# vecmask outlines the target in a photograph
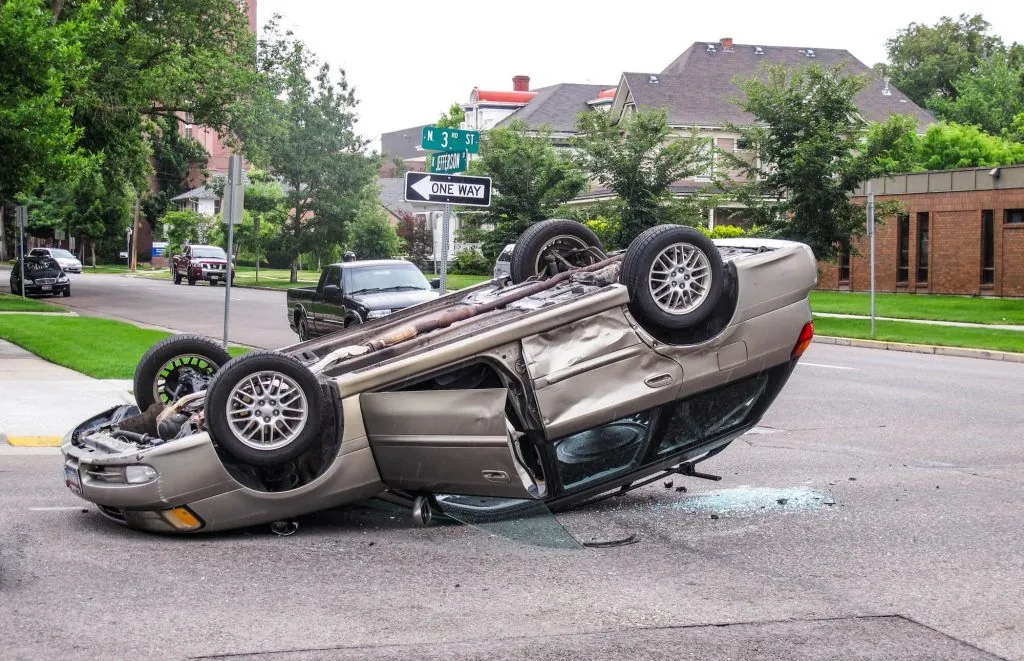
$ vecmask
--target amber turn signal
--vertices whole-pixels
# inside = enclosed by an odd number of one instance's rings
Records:
[[[807,322],[803,327],[800,333],[797,341],[791,353],[791,359],[796,359],[802,356],[811,343],[814,335],[814,331],[813,322]]]

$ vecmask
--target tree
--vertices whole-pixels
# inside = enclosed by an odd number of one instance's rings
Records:
[[[408,254],[415,263],[422,264],[428,261],[433,251],[433,238],[431,228],[425,219],[414,215],[408,212],[403,212],[396,228],[397,235],[405,242]]]
[[[355,253],[358,259],[387,259],[403,253],[406,248],[405,243],[396,232],[395,228],[390,224],[387,213],[376,200],[367,199],[360,209],[356,218],[349,226],[347,247]]]
[[[344,238],[346,224],[354,218],[379,167],[378,158],[362,153],[368,142],[354,133],[356,98],[341,69],[335,82],[328,64],[319,62],[290,32],[281,32],[276,15],[265,27],[260,43],[258,68],[270,83],[270,93],[262,98],[252,119],[260,127],[250,133],[246,145],[256,159],[262,158],[268,171],[285,185],[289,218],[282,228],[285,249],[292,255],[291,282],[297,282],[298,257],[301,253],[340,243]],[[311,80],[307,72],[316,71]]]
[[[152,152],[152,160],[154,173],[155,191],[145,193],[142,198],[142,214],[149,222],[154,222],[166,213],[171,199],[187,190],[188,178],[193,167],[205,172],[209,156],[205,149],[198,141],[181,133],[178,120],[159,117],[153,121],[149,139]]]
[[[578,195],[586,186],[586,176],[566,157],[555,150],[546,131],[529,133],[525,124],[519,121],[512,121],[508,126],[492,129],[483,135],[479,155],[470,165],[471,174],[491,176],[493,188],[491,204],[486,213],[474,216],[474,224],[493,224],[495,228],[483,236],[483,252],[490,259],[495,258],[505,244],[515,241],[522,232],[534,223],[551,217],[558,206]]]
[[[447,112],[442,114],[435,125],[442,128],[459,128],[465,120],[465,112],[458,103],[453,103],[450,107]]]
[[[886,42],[888,63],[875,66],[879,73],[890,78],[893,85],[920,106],[925,106],[928,100],[935,96],[956,99],[958,95],[956,82],[977,68],[984,59],[1003,50],[1003,43],[998,37],[987,34],[990,26],[980,14],[969,16],[963,14],[956,20],[943,16],[934,26],[912,23]]]
[[[954,83],[956,93],[955,98],[937,95],[928,100],[928,107],[940,117],[952,122],[976,125],[988,133],[997,134],[1011,127],[1015,117],[1024,111],[1024,71],[1009,64],[1006,57],[1000,52],[982,60],[976,70],[961,74]]]
[[[749,145],[755,157],[750,163],[735,155],[727,155],[729,161],[748,176],[747,182],[737,190],[739,199],[746,204],[757,225],[763,226],[767,234],[807,242],[819,259],[831,259],[850,245],[851,237],[864,231],[863,208],[850,202],[850,194],[865,180],[891,172],[897,161],[907,156],[887,157],[895,150],[906,147],[905,140],[912,123],[896,116],[873,130],[868,140],[868,128],[858,117],[854,96],[866,83],[861,77],[843,75],[841,65],[830,68],[810,66],[791,72],[780,66],[766,66],[764,79],[757,77],[738,82],[746,98],[737,103],[757,120],[753,126],[733,127]]]
[[[80,44],[87,31],[97,28],[98,21],[92,20],[96,7],[82,14],[80,21],[55,24],[47,3],[42,0],[7,0],[0,4],[0,94],[0,152],[5,160],[0,172],[0,204],[13,200],[18,193],[29,192],[48,179],[57,180],[81,175],[83,170],[98,165],[77,147],[83,130],[74,123],[74,109],[64,102],[70,88],[80,84],[88,70]]]
[[[571,142],[578,150],[577,163],[599,182],[612,190],[621,201],[621,220],[618,244],[625,245],[646,229],[665,221],[699,222],[699,214],[690,212],[694,200],[675,200],[670,191],[670,185],[678,180],[703,174],[711,171],[712,155],[710,140],[694,136],[680,137],[673,135],[665,110],[641,109],[614,123],[609,113],[593,112],[580,113],[577,124],[578,135]]]
[[[203,215],[191,210],[181,211],[169,211],[162,217],[160,222],[165,229],[168,238],[167,255],[179,254],[186,243],[206,244],[212,240],[215,227],[218,221],[216,217]]]
[[[930,170],[975,167],[989,167],[1024,163],[1024,144],[997,136],[990,135],[974,126],[943,122],[932,126],[919,141],[917,159],[922,169]]]

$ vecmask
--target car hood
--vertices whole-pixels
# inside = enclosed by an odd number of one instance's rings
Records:
[[[438,298],[439,293],[434,289],[429,290],[413,290],[390,292],[377,292],[352,295],[351,298],[370,310],[391,309],[400,309]]]
[[[42,269],[44,270],[25,271],[25,279],[53,278],[57,278],[62,275],[62,271],[58,269]]]

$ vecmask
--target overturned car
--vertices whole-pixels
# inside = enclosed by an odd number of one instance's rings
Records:
[[[579,222],[557,219],[534,224],[516,243],[509,275],[314,340],[231,358],[216,342],[195,336],[174,336],[153,347],[140,362],[135,376],[136,405],[122,405],[86,421],[67,435],[62,446],[67,487],[122,524],[151,531],[184,532],[210,531],[291,520],[304,514],[374,497],[409,506],[417,523],[426,524],[434,514],[498,517],[538,502],[554,510],[621,493],[672,473],[699,475],[693,468],[756,424],[783,386],[813,334],[808,294],[818,278],[814,256],[804,244],[760,239],[710,240],[691,228],[666,225],[647,230],[624,251],[606,255],[596,236]]]

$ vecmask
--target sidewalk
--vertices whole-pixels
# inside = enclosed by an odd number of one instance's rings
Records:
[[[31,446],[58,446],[64,435],[93,415],[118,404],[133,402],[130,381],[94,379],[69,369],[52,364],[13,344],[0,339],[0,445]]]
[[[913,319],[886,317],[875,316],[876,321],[889,321],[942,326],[949,326],[965,328],[977,328],[993,330],[1000,330],[1024,332],[1024,326],[1020,325],[1009,325],[985,324],[965,322]],[[856,319],[869,320],[871,316],[865,315],[854,315],[848,314],[812,312],[814,316],[843,319]]]

